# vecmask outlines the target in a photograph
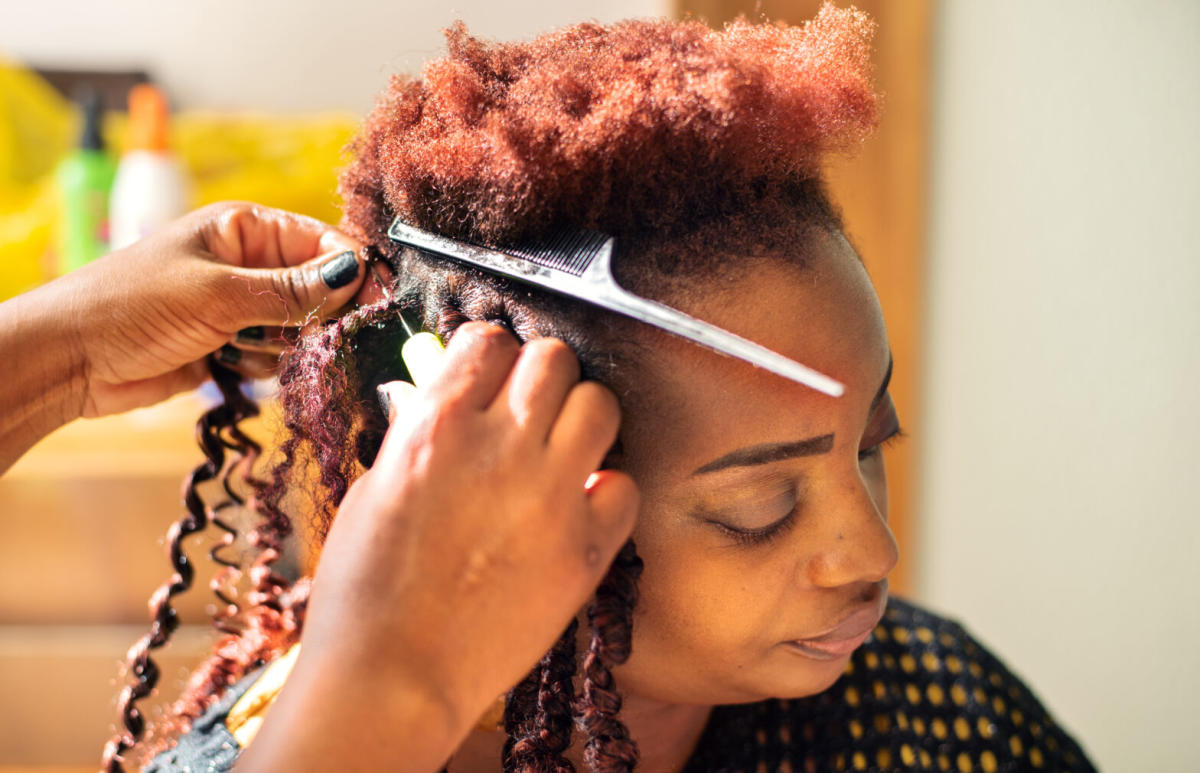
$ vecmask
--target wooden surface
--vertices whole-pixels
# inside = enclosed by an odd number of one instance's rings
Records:
[[[890,496],[891,524],[901,548],[901,561],[892,576],[892,589],[902,593],[912,590],[912,568],[919,559],[914,553],[916,450],[921,438],[919,408],[924,267],[926,204],[926,167],[929,124],[929,58],[931,47],[931,3],[927,0],[858,0],[854,4],[878,22],[874,56],[878,89],[884,93],[884,111],[879,129],[854,158],[834,161],[827,173],[835,202],[843,209],[848,235],[863,259],[878,292],[885,315],[895,364],[891,390],[900,420],[909,437],[885,450]],[[821,6],[820,0],[677,0],[676,13],[690,14],[717,26],[740,15],[796,23],[812,18]]]

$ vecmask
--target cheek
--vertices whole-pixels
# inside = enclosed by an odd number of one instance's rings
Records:
[[[777,612],[787,583],[779,568],[750,560],[738,548],[718,549],[695,528],[661,529],[640,526],[633,536],[646,566],[641,579],[635,635],[635,651],[669,653],[674,658],[687,651],[708,658],[742,661],[753,657],[767,646],[770,623]]]

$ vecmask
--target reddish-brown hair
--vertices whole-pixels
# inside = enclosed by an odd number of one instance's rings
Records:
[[[306,513],[322,538],[352,480],[373,461],[386,426],[373,398],[374,385],[405,375],[396,355],[403,336],[400,314],[448,339],[465,320],[484,319],[503,324],[523,339],[554,334],[576,349],[585,375],[617,387],[635,356],[620,347],[622,320],[391,244],[385,233],[394,216],[450,236],[490,244],[512,242],[564,223],[598,230],[618,238],[617,279],[651,295],[694,282],[718,270],[736,270],[737,255],[767,255],[802,261],[813,228],[840,228],[838,217],[824,191],[819,170],[825,154],[856,145],[875,125],[878,100],[871,87],[869,52],[872,23],[860,13],[827,6],[801,27],[738,21],[717,32],[698,22],[645,21],[575,25],[523,43],[491,43],[470,36],[460,23],[448,31],[448,55],[427,64],[422,78],[395,76],[351,146],[355,159],[340,180],[346,204],[342,227],[391,265],[396,277],[391,299],[346,313],[305,337],[286,358],[280,378],[288,434],[270,481],[254,488],[263,519],[254,536],[264,550],[241,630],[225,639],[209,664],[194,676],[177,708],[181,717],[197,717],[232,682],[298,638],[307,586],[290,587],[269,568],[291,526],[282,504],[304,459],[315,464],[321,484]],[[564,754],[576,723],[586,735],[585,759],[593,770],[628,770],[636,764],[637,750],[619,718],[620,698],[609,669],[628,658],[641,562],[631,542],[622,549],[587,610],[590,640],[577,695],[574,624],[507,698],[504,767],[510,770],[570,770]]]

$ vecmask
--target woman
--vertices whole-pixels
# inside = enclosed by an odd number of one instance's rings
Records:
[[[151,770],[238,763],[239,770],[350,769],[567,770],[583,764],[595,770],[1092,769],[1085,756],[1018,680],[956,625],[887,596],[887,575],[896,563],[880,448],[901,432],[886,386],[893,366],[878,301],[820,180],[822,158],[858,143],[876,120],[868,69],[869,21],[828,6],[804,28],[736,23],[718,34],[695,23],[645,22],[571,27],[520,45],[489,45],[452,29],[448,56],[428,64],[423,80],[396,79],[366,123],[343,181],[346,231],[373,253],[386,286],[378,297],[300,341],[280,377],[289,435],[281,464],[260,490],[264,555],[245,624],[194,678],[179,708],[192,727],[149,765]],[[844,382],[847,392],[837,400],[629,320],[393,244],[385,233],[395,217],[466,243],[514,244],[566,223],[615,237],[620,284],[769,347]],[[629,478],[642,495],[637,524],[584,611],[542,608],[538,587],[528,587],[509,640],[474,641],[455,625],[494,609],[487,577],[503,575],[505,563],[553,562],[580,543],[507,552],[540,518],[573,517],[591,498],[630,501]],[[323,484],[310,508],[326,551],[312,582],[291,587],[268,568],[290,525],[282,508],[310,458]],[[449,343],[447,366],[428,389],[399,389],[405,321],[435,332]],[[338,507],[397,497],[423,505],[415,525],[337,518]],[[470,588],[453,610],[411,591],[410,577],[441,574]],[[494,529],[506,550],[431,553],[436,532],[452,547],[458,533]],[[535,640],[554,645],[525,677],[511,653]],[[492,687],[512,683],[500,722],[480,720]],[[411,483],[380,485],[373,468],[385,463],[411,470]],[[388,389],[403,437],[373,403],[379,385]],[[398,580],[380,582],[370,568],[387,565]],[[405,547],[413,533],[427,538],[420,552]],[[519,507],[521,491],[540,494]]]

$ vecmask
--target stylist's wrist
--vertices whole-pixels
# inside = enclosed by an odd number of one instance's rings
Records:
[[[5,406],[0,412],[0,472],[4,471],[29,447],[47,433],[78,417],[85,401],[87,368],[78,341],[77,326],[72,299],[49,285],[0,303],[0,352],[8,365],[0,388],[0,403]]]
[[[378,770],[439,771],[470,731],[473,719],[419,672],[400,673],[380,662],[343,653],[321,653],[306,643],[293,671],[250,746],[242,752],[234,771],[238,773],[285,770],[373,771]]]

